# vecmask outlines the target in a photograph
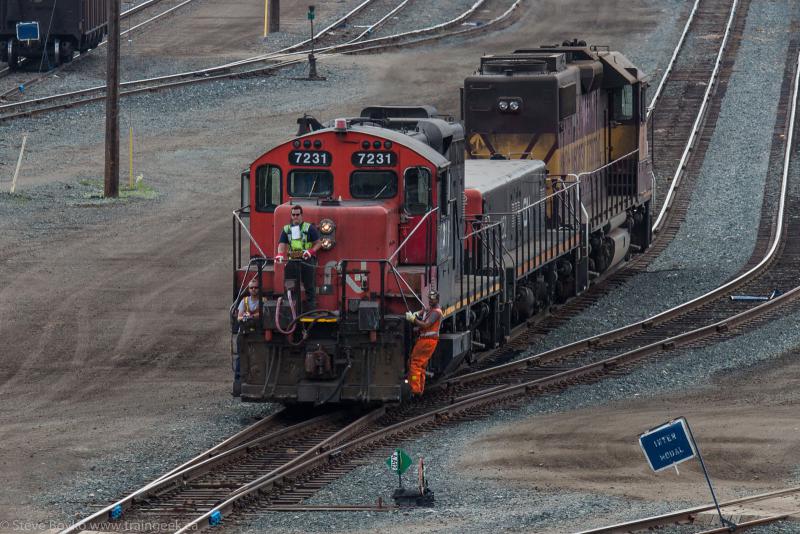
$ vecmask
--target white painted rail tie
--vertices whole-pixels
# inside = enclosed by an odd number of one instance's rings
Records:
[[[23,137],[22,143],[19,155],[14,174],[12,179],[12,183],[10,193],[14,194],[15,192],[18,176],[21,165],[23,158],[26,144],[28,135],[26,133]]]

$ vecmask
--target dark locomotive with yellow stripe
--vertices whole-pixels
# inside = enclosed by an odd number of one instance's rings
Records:
[[[653,184],[651,162],[647,141],[645,81],[643,74],[620,53],[586,46],[583,42],[572,41],[561,45],[517,50],[513,54],[484,56],[477,74],[466,79],[463,94],[463,112],[469,158],[537,159],[544,161],[551,179],[551,186],[561,180],[582,180],[582,204],[588,211],[591,236],[590,272],[603,272],[627,253],[630,243],[638,251],[650,244],[650,202]]]
[[[463,96],[464,126],[440,117],[428,106],[377,106],[364,109],[360,117],[336,120],[325,126],[308,117],[301,118],[299,135],[261,155],[242,176],[242,207],[234,212],[234,306],[251,280],[257,280],[264,296],[260,321],[245,327],[234,324],[233,348],[242,400],[293,403],[376,403],[401,401],[413,337],[404,312],[419,310],[431,289],[438,290],[444,315],[438,347],[428,367],[437,379],[475,360],[478,355],[506,343],[514,327],[585,290],[591,279],[649,244],[652,179],[644,136],[644,85],[640,73],[619,54],[574,45],[524,50],[507,55],[483,57],[479,73],[467,79]],[[322,235],[316,274],[317,309],[301,309],[305,288],[286,276],[285,264],[273,262],[278,238],[293,205],[302,205],[304,220],[316,224]]]

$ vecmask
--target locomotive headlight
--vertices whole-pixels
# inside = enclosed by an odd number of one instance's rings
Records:
[[[335,240],[331,237],[326,236],[326,237],[321,238],[320,242],[321,244],[321,248],[326,251],[331,249],[333,248],[335,244]]]
[[[499,109],[502,111],[507,111],[509,107],[509,103],[506,101],[500,101],[498,104]]]
[[[520,105],[519,101],[511,101],[509,104],[509,109],[514,112],[519,111],[520,107]]]
[[[319,229],[321,233],[325,235],[329,235],[334,232],[336,227],[334,222],[330,219],[323,219],[320,223]]]

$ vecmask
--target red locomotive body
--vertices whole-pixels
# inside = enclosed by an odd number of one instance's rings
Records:
[[[457,167],[452,164],[451,155],[464,152],[462,127],[439,119],[423,118],[396,122],[393,129],[381,127],[385,120],[361,119],[337,120],[334,126],[311,131],[267,152],[253,163],[242,188],[250,198],[242,203],[248,205],[251,263],[237,265],[234,283],[237,300],[247,282],[257,277],[263,290],[263,336],[238,335],[243,398],[254,400],[274,399],[284,401],[315,402],[353,400],[366,402],[400,400],[408,341],[402,315],[411,308],[418,309],[429,288],[441,286],[441,277],[452,278],[453,268],[436,266],[453,258],[449,235],[455,211],[463,206],[463,155]],[[283,227],[289,223],[289,213],[293,205],[302,205],[304,219],[319,228],[322,246],[316,266],[316,310],[299,309],[306,289],[286,275],[287,264],[272,262]],[[454,296],[446,291],[441,304],[451,305]]]

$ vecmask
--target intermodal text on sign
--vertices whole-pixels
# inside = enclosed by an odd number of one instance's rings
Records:
[[[680,418],[660,426],[639,436],[639,443],[652,469],[657,472],[695,457],[696,451],[693,443],[689,436],[685,420]]]

